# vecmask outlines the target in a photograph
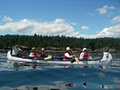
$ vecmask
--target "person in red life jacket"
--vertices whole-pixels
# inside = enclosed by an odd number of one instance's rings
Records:
[[[88,54],[87,53],[87,48],[83,48],[82,52],[79,57],[80,60],[88,60],[89,58]]]
[[[65,60],[71,60],[74,56],[74,55],[71,50],[70,47],[67,47],[66,49],[66,53],[65,51],[63,55],[63,60],[67,61]]]
[[[35,51],[35,47],[33,47],[29,56],[29,57],[33,59],[37,59],[38,57],[37,53]]]
[[[42,59],[46,57],[48,56],[45,54],[45,49],[43,48],[41,48],[41,51],[40,56]]]
[[[38,59],[38,56],[36,52],[35,51],[35,47],[33,47],[29,56],[31,59]],[[37,65],[38,64],[33,64],[32,67],[34,69],[36,69]]]

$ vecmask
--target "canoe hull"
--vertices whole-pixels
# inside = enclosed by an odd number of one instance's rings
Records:
[[[112,60],[112,55],[109,53],[105,52],[102,59],[95,61],[89,60],[76,62],[72,63],[69,61],[48,61],[42,60],[30,59],[26,59],[18,57],[15,57],[11,56],[10,52],[9,50],[7,54],[8,62],[26,63],[33,64],[40,64],[38,65],[43,64],[56,66],[61,65],[62,66],[66,65],[70,65],[85,66],[107,66],[111,64]]]

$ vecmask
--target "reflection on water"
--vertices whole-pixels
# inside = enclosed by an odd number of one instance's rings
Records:
[[[117,90],[115,89],[119,90],[120,89],[120,85],[100,85],[100,87],[106,89],[111,90],[109,89],[114,89]]]
[[[20,67],[18,71],[14,71],[8,64],[4,62],[0,62],[0,90],[87,90],[85,89],[90,90],[113,89],[120,89],[120,57],[120,53],[117,53],[117,56],[114,52],[113,54],[116,59],[114,59],[114,60],[111,67],[94,67],[96,66],[84,68],[78,67],[68,67],[70,68],[55,67],[49,68],[51,67],[37,67],[37,69],[32,69],[32,66]],[[0,53],[0,61],[6,61],[6,54],[4,53]],[[97,55],[95,53],[91,55],[96,55],[97,58]],[[103,54],[98,54],[101,55]]]
[[[27,86],[16,87],[18,88],[14,88],[4,87],[0,89],[5,90],[70,90],[65,87],[61,87],[49,85],[42,85],[38,86],[26,85]]]
[[[104,77],[105,77],[105,73],[100,72],[99,74],[98,72],[98,77],[101,77],[99,78]]]

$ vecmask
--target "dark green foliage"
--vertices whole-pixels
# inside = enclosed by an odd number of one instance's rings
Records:
[[[30,48],[34,46],[35,47],[43,47],[45,48],[50,46],[51,47],[58,47],[58,48],[60,47],[64,48],[68,46],[72,48],[83,48],[85,47],[93,50],[98,49],[105,47],[111,48],[115,49],[120,50],[120,38],[101,38],[91,39],[77,38],[73,37],[59,36],[60,35],[56,36],[45,36],[34,34],[34,36],[22,35],[4,35],[6,36],[1,35],[0,38],[0,49],[10,48],[11,47],[16,44],[17,44],[30,47]]]

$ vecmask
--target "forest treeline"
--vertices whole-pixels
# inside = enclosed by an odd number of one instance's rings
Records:
[[[33,36],[25,35],[0,35],[0,49],[6,49],[11,47],[16,44],[17,44],[29,47],[30,48],[34,46],[35,47],[42,47],[46,48],[47,47],[51,47],[64,48],[68,46],[72,48],[83,48],[85,47],[93,50],[94,51],[96,49],[98,49],[106,47],[113,49],[119,50],[120,52],[120,38],[102,38],[86,39],[81,37],[79,38],[71,37],[61,36],[57,35],[59,36],[45,36],[34,34]]]

